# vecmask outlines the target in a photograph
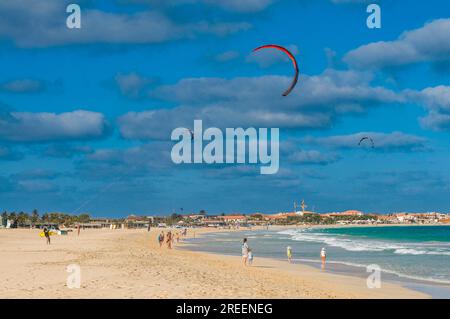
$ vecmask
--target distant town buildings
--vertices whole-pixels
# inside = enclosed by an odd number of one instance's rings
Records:
[[[353,210],[346,210],[348,211],[340,212],[336,212],[324,214],[322,214],[323,216],[332,217],[349,216],[360,216],[364,215],[361,211]]]
[[[346,225],[353,224],[450,224],[450,214],[435,212],[418,213],[404,212],[399,212],[388,214],[364,213],[357,210],[349,210],[341,212],[317,213],[305,210],[306,206],[302,201],[302,210],[298,211],[269,214],[258,212],[250,214],[243,214],[237,213],[231,214],[209,215],[204,212],[198,214],[194,213],[181,215],[177,214],[166,216],[142,216],[130,215],[125,218],[90,218],[88,214],[83,214],[83,218],[61,213],[44,214],[45,218],[35,220],[27,214],[22,214],[19,222],[16,214],[2,213],[0,228],[25,227],[74,227],[79,226],[83,229],[134,229],[171,226],[182,227],[246,227],[255,225],[293,225],[342,224]],[[55,220],[48,216],[54,216]]]

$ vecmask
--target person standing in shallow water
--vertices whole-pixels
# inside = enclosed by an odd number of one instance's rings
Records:
[[[320,255],[322,263],[322,269],[325,269],[326,257],[326,250],[324,246],[321,250]]]
[[[247,266],[248,256],[249,250],[249,246],[246,238],[243,239],[242,250],[242,254],[243,262],[244,266]]]
[[[292,261],[292,249],[289,245],[287,248],[287,254],[288,262],[291,263]]]

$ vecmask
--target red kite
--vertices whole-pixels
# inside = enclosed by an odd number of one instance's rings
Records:
[[[295,69],[295,74],[294,78],[289,87],[282,95],[287,96],[293,89],[297,83],[299,74],[299,70],[297,62],[294,56],[290,51],[285,48],[281,46],[272,44],[267,44],[269,45],[264,45],[253,49],[253,52],[263,49],[269,48],[273,48],[281,51],[288,55],[288,56],[291,60]]]

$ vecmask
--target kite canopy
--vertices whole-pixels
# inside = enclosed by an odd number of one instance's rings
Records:
[[[374,149],[374,143],[372,138],[365,136],[366,137],[362,137],[359,142],[358,145],[360,146],[362,142],[366,140],[370,141],[372,149],[373,147]]]
[[[271,48],[279,50],[285,53],[291,60],[293,64],[295,71],[294,79],[293,79],[289,88],[281,95],[285,96],[289,95],[297,83],[299,74],[299,70],[297,62],[294,56],[290,51],[285,48],[281,46],[272,44],[267,44],[269,45],[264,45],[253,49],[253,53],[262,49]]]

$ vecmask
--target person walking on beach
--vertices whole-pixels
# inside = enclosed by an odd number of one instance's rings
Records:
[[[287,254],[288,262],[291,263],[292,261],[292,249],[289,245],[287,248]]]
[[[81,235],[80,234],[80,228],[81,228],[79,224],[77,226],[77,236]]]
[[[249,247],[247,242],[247,238],[245,238],[243,239],[242,250],[242,254],[243,262],[244,266],[247,266],[248,256],[249,251]]]
[[[172,247],[172,234],[170,230],[167,234],[167,238],[166,242],[169,249],[173,248]]]
[[[149,223],[148,226],[147,231],[150,232],[151,228],[151,223]]]
[[[322,263],[322,269],[325,269],[326,257],[326,249],[323,247],[321,250],[320,255]]]
[[[164,244],[164,236],[165,238],[164,233],[163,231],[159,234],[158,238],[159,244],[161,249],[163,242]]]
[[[43,230],[45,238],[46,236],[46,241],[47,245],[50,245],[51,243],[50,237],[50,233],[48,229],[45,227]]]

